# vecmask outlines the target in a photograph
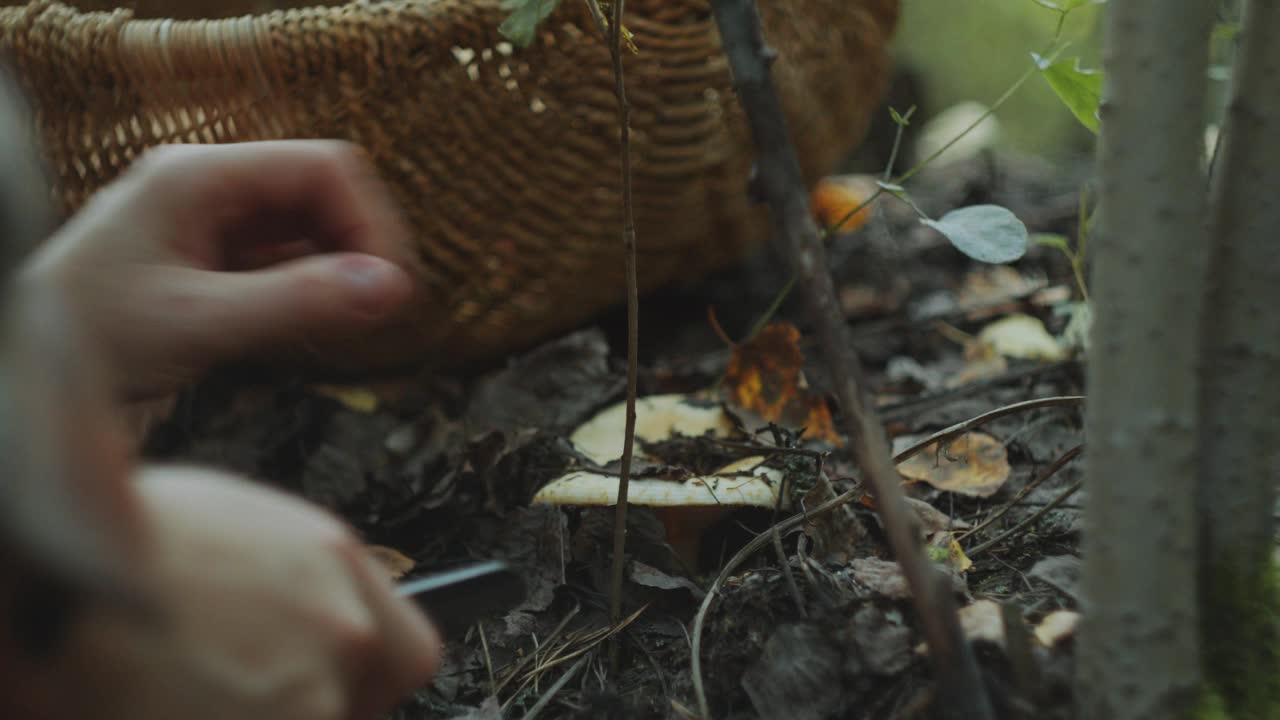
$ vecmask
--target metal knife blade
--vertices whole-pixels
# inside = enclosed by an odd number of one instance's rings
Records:
[[[526,597],[526,588],[520,576],[504,561],[488,561],[472,564],[406,581],[399,585],[397,591],[401,596],[410,598],[418,604],[447,639],[458,639],[477,621],[497,618],[518,606]]]

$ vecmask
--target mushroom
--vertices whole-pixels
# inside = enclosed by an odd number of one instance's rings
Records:
[[[734,509],[748,506],[770,508],[776,507],[783,477],[781,470],[762,466],[765,456],[753,456],[736,461],[707,476],[696,476],[683,481],[673,481],[649,477],[634,477],[628,484],[628,504],[650,507],[664,526],[668,545],[686,568],[696,568],[703,531]],[[570,472],[546,485],[533,497],[533,503],[576,506],[609,506],[617,503],[619,479],[614,475],[586,470]]]
[[[734,424],[718,403],[680,394],[665,394],[638,398],[636,404],[635,440],[640,441],[655,442],[670,438],[675,433],[693,437],[709,434],[724,439],[734,434]],[[620,459],[623,449],[626,403],[618,403],[602,411],[576,429],[569,439],[579,452],[594,463],[603,466]]]

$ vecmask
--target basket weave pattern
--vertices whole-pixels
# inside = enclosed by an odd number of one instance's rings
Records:
[[[395,326],[346,350],[337,365],[467,361],[518,348],[571,326],[623,298],[617,121],[609,53],[582,0],[564,0],[528,49],[512,48],[497,31],[507,12],[498,0],[374,0],[264,12],[213,20],[180,20],[101,8],[121,3],[36,1],[0,9],[0,48],[33,103],[62,211],[70,213],[150,146],[176,142],[210,143],[308,137],[349,139],[366,149],[386,178],[414,228],[422,300]],[[745,193],[751,162],[750,137],[735,100],[707,0],[628,0],[626,21],[640,52],[625,59],[633,122],[633,156],[641,286],[646,290],[721,266],[767,235],[767,222]],[[774,69],[806,176],[815,180],[860,140],[889,75],[887,43],[897,19],[898,0],[770,0],[761,3],[768,40],[781,53]]]

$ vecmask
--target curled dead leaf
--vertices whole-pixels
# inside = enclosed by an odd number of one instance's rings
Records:
[[[726,401],[734,408],[763,420],[794,429],[806,428],[806,437],[818,438],[838,446],[844,443],[835,429],[829,409],[823,399],[809,390],[803,375],[804,357],[799,345],[800,334],[798,328],[786,323],[774,323],[765,328],[751,340],[735,347],[724,376],[723,391]]]
[[[969,432],[951,440],[940,450],[936,441],[897,466],[899,472],[907,481],[924,482],[938,489],[974,497],[990,497],[1007,481],[1011,471],[1005,447],[999,440],[985,433]]]

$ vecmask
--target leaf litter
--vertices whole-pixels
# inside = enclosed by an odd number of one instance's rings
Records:
[[[618,315],[611,315],[489,366],[427,373],[368,386],[220,371],[187,392],[148,436],[149,456],[217,464],[304,495],[349,519],[393,577],[409,577],[473,560],[502,558],[514,565],[529,589],[525,602],[504,616],[488,619],[448,646],[442,674],[389,715],[397,720],[520,718],[536,707],[539,718],[696,718],[693,642],[698,627],[700,681],[716,718],[907,718],[928,703],[930,683],[907,588],[834,419],[838,414],[801,309],[787,305],[753,337],[749,334],[766,303],[719,315],[745,338],[735,344],[707,323],[706,306],[734,309],[750,287],[777,287],[777,267],[765,257],[745,261],[694,301],[690,289],[656,291],[640,307],[674,291],[688,312],[668,313],[650,340],[638,409],[636,477],[672,489],[699,478],[725,482],[765,480],[772,504],[715,508],[719,516],[701,520],[695,556],[672,552],[669,519],[657,507],[636,505],[629,510],[624,623],[608,623],[608,580],[613,514],[603,506],[534,503],[535,496],[560,478],[591,473],[616,482],[624,382]],[[888,287],[878,268],[895,267],[894,297],[851,319],[872,392],[879,397],[898,451],[980,415],[992,417],[920,447],[898,464],[921,537],[964,609],[965,628],[1001,693],[1018,693],[1014,672],[1029,656],[1042,672],[1041,698],[1065,692],[1078,601],[1070,574],[1079,520],[1073,507],[1059,507],[980,554],[968,552],[1025,521],[1080,474],[1071,462],[1041,477],[1082,436],[1079,406],[1026,401],[1078,395],[1082,378],[1073,353],[1050,352],[1068,322],[1072,275],[1059,256],[1037,245],[1018,248],[1020,228],[1073,236],[1074,219],[1051,211],[1072,187],[1019,160],[1001,159],[1001,182],[993,181],[988,158],[921,172],[912,196],[948,222],[967,252],[1017,257],[1015,265],[985,266],[885,202],[831,240],[837,290]],[[956,209],[990,202],[1015,210],[1003,236],[976,237]],[[1011,604],[1034,650],[1018,656],[1007,632]],[[879,222],[894,239],[891,259],[871,257],[886,246],[866,241]],[[616,639],[622,665],[611,675],[605,649]],[[858,196],[833,194],[832,207],[848,207]],[[812,511],[842,497],[849,501],[820,513]],[[977,373],[978,358],[1000,358]],[[842,179],[847,193],[868,186]]]

